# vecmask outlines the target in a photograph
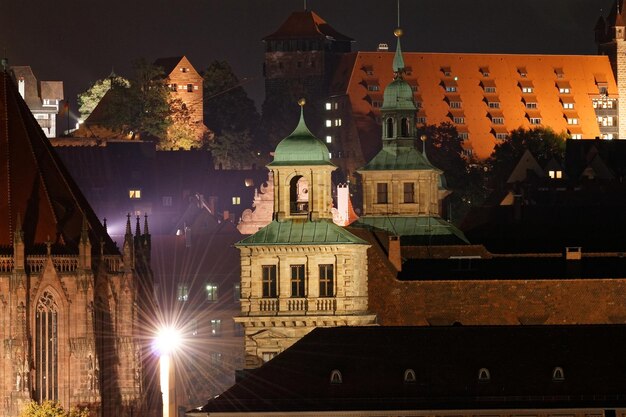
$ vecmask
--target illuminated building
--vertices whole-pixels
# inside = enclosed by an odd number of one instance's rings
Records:
[[[368,312],[367,274],[367,243],[343,228],[335,225],[332,220],[331,173],[337,168],[331,163],[326,145],[311,133],[304,122],[302,108],[300,121],[296,129],[277,145],[273,160],[268,166],[272,172],[274,183],[274,211],[272,223],[236,244],[241,253],[241,314],[234,319],[244,327],[245,367],[255,367],[275,356],[317,326],[372,325],[376,317]]]
[[[138,222],[134,236],[128,218],[123,249],[121,253],[68,173],[33,117],[5,67],[0,73],[0,207],[0,296],[2,311],[0,337],[5,345],[0,365],[0,416],[13,417],[27,401],[55,400],[65,408],[82,406],[102,415],[128,416],[141,414],[153,416],[154,386],[149,383],[154,375],[139,330],[146,328],[146,318],[151,315],[151,277],[149,265],[150,237],[146,223],[142,234]]]

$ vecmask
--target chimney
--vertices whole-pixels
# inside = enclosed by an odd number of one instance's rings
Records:
[[[399,273],[402,268],[402,261],[400,241],[400,236],[389,236],[388,252],[388,256],[389,260]]]

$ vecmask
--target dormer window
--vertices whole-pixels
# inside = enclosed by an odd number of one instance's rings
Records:
[[[552,376],[553,381],[564,381],[564,372],[562,368],[560,367],[555,367],[553,371]]]
[[[490,75],[489,67],[481,67],[480,70],[481,75],[485,78],[489,77]]]
[[[489,382],[490,380],[490,373],[488,369],[486,368],[481,368],[478,373],[478,378],[479,382]]]
[[[340,371],[336,369],[335,369],[331,371],[330,378],[330,383],[333,384],[342,384],[343,380],[342,379],[342,375]]]
[[[406,369],[404,373],[404,382],[407,383],[415,383],[416,381],[416,375],[414,370],[412,369]]]
[[[520,77],[522,78],[526,78],[527,76],[527,72],[525,67],[519,67],[517,70]]]
[[[449,67],[441,67],[441,70],[445,77],[451,77],[451,68]]]

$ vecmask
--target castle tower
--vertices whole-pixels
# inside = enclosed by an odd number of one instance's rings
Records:
[[[466,241],[462,233],[440,217],[442,199],[449,193],[445,188],[445,179],[442,171],[433,166],[428,160],[425,153],[418,150],[419,140],[416,135],[415,118],[417,110],[410,85],[402,78],[405,68],[400,39],[403,30],[396,28],[397,47],[393,62],[394,79],[385,89],[381,108],[383,149],[370,161],[357,171],[362,177],[363,191],[363,215],[353,226],[383,229],[396,236],[425,238],[434,243],[433,239],[444,238],[456,242]]]
[[[326,145],[310,133],[304,120],[303,107],[297,128],[277,146],[273,160],[268,166],[272,172],[275,185],[273,222],[236,244],[241,253],[241,315],[234,320],[245,327],[246,368],[257,367],[290,346],[314,328],[344,325],[372,325],[376,316],[368,313],[367,251],[368,244],[332,222],[331,173],[336,167],[330,162]]]
[[[616,0],[614,5],[606,20],[601,16],[598,21],[595,28],[595,38],[598,45],[599,53],[608,56],[612,67],[617,85],[619,98],[618,100],[618,110],[617,114],[619,130],[618,137],[622,139],[626,138],[626,29],[626,17],[623,5],[623,0]],[[599,85],[600,93],[602,96],[602,89]]]
[[[265,102],[263,106],[264,125],[278,138],[287,133],[274,125],[283,121],[291,109],[290,104],[299,97],[305,97],[309,104],[309,124],[316,133],[321,126],[322,102],[328,94],[329,86],[339,59],[342,54],[350,52],[352,39],[340,33],[310,9],[293,12],[277,30],[263,39],[265,46],[263,70],[265,81]]]

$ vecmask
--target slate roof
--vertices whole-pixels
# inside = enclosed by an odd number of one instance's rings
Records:
[[[42,245],[49,240],[75,252],[81,234],[83,219],[89,224],[91,245],[95,248],[99,248],[101,239],[105,244],[105,253],[119,253],[109,236],[50,144],[19,93],[15,84],[7,72],[0,72],[0,246],[12,246],[14,233],[20,226],[17,218],[21,218],[27,251],[36,245]]]
[[[323,39],[330,38],[341,41],[352,41],[352,39],[338,32],[323,19],[312,11],[308,10],[298,11],[292,13],[279,28],[278,30],[264,38],[265,41],[271,40],[290,39],[315,38],[321,38]]]
[[[576,326],[378,327],[351,327],[317,328],[288,349],[261,367],[245,373],[235,385],[196,412],[255,412],[393,410],[420,410],[441,409],[454,410],[614,407],[626,405],[623,383],[626,373],[626,358],[623,354],[623,346],[626,341],[626,327],[622,325]],[[332,370],[341,371],[342,383],[329,383]],[[407,369],[415,370],[416,382],[404,382],[404,374]],[[489,381],[479,381],[479,372],[483,367],[489,371]],[[563,379],[554,378],[554,370],[561,367]]]
[[[443,172],[433,166],[418,150],[411,146],[396,146],[391,145],[384,146],[378,154],[364,166],[357,171],[371,171],[394,170],[435,170],[440,173]]]
[[[238,242],[235,246],[268,245],[283,245],[287,244],[298,245],[349,244],[367,244],[369,243],[355,236],[345,229],[334,224],[332,221],[323,219],[319,221],[301,220],[288,220],[279,222],[274,220],[265,227],[254,234]]]

